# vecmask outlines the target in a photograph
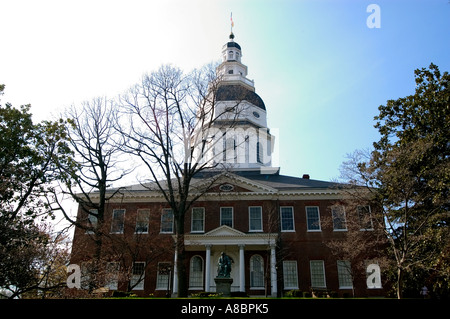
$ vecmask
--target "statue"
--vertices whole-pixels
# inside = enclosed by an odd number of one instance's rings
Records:
[[[220,278],[230,278],[231,266],[232,260],[229,256],[224,253],[226,252],[222,252],[218,262],[218,273],[217,277]]]

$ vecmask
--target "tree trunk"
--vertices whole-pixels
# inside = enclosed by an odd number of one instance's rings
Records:
[[[402,299],[402,291],[403,273],[403,269],[400,267],[398,267],[397,272],[397,297],[398,299]]]
[[[176,264],[177,268],[178,290],[178,297],[187,297],[188,292],[187,281],[187,276],[185,264],[186,255],[185,251],[184,238],[184,214],[177,214],[176,223],[176,241],[175,245],[177,252],[177,260]]]

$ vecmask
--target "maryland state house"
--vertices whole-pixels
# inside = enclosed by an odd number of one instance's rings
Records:
[[[256,93],[253,81],[247,78],[247,66],[241,63],[242,47],[231,37],[222,49],[222,62],[216,71],[222,76],[214,107],[225,109],[238,100],[245,106],[245,111],[240,113],[233,127],[241,132],[257,131],[256,138],[244,137],[238,147],[234,138],[228,138],[219,144],[223,149],[223,159],[242,158],[226,170],[209,170],[198,174],[192,181],[193,188],[214,178],[214,184],[198,198],[185,216],[184,244],[186,251],[185,266],[189,293],[216,292],[217,261],[223,251],[232,259],[231,274],[232,281],[231,291],[237,295],[262,296],[281,296],[292,290],[316,294],[332,294],[336,296],[381,296],[385,294],[384,279],[380,278],[376,260],[367,255],[360,261],[337,254],[330,242],[344,241],[353,222],[360,222],[360,233],[370,235],[374,227],[370,220],[373,207],[367,204],[349,205],[344,191],[334,183],[312,179],[306,174],[299,177],[281,175],[279,167],[272,167],[271,158],[274,140],[267,125],[267,108],[261,97]],[[150,185],[137,184],[125,187],[107,203],[104,230],[108,239],[102,242],[100,271],[103,275],[105,291],[130,291],[141,296],[176,296],[178,292],[177,268],[174,244],[175,231],[173,213],[161,193]],[[83,288],[88,289],[90,276],[90,261],[96,252],[93,232],[78,226],[74,234],[71,262],[81,266]],[[89,214],[89,210],[79,207],[77,221],[96,228],[97,222],[94,214]]]

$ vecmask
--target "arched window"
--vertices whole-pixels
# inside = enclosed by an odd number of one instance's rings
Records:
[[[264,263],[263,258],[259,255],[253,255],[250,259],[250,287],[253,288],[264,288]]]
[[[193,256],[190,261],[189,281],[189,285],[190,289],[203,289],[203,259],[199,256]]]

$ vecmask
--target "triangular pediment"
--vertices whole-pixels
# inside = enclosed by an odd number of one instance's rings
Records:
[[[223,225],[208,232],[203,235],[206,236],[218,236],[222,237],[233,236],[245,236],[245,233],[242,232],[228,226],[224,225]]]
[[[227,172],[214,177],[212,183],[210,179],[199,180],[195,185],[193,185],[192,189],[196,188],[201,189],[203,185],[209,185],[210,189],[206,192],[211,193],[223,193],[221,194],[230,193],[274,193],[278,191],[271,187],[266,185],[238,175],[231,172]]]

